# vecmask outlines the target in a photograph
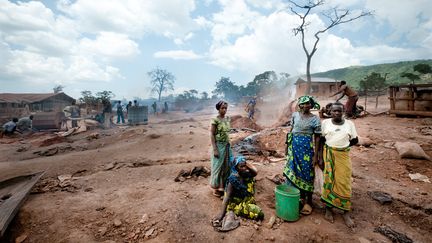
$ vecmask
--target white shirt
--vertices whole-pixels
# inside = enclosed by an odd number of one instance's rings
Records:
[[[322,121],[322,134],[326,140],[326,144],[331,147],[340,148],[345,148],[349,146],[349,141],[354,138],[358,136],[353,122],[349,120],[345,120],[344,124],[340,125],[335,125],[332,123],[332,119],[327,119]]]

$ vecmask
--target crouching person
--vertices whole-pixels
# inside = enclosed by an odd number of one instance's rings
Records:
[[[264,214],[260,207],[256,205],[254,196],[255,192],[255,177],[257,174],[257,169],[252,165],[246,162],[245,158],[242,156],[238,156],[234,161],[231,169],[231,173],[227,180],[227,185],[225,189],[225,193],[220,213],[213,219],[212,223],[214,227],[224,227],[223,219],[227,213],[227,217],[233,214],[243,217],[256,220],[260,220],[264,218]]]

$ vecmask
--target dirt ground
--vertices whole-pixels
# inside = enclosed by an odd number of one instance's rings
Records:
[[[351,151],[353,170],[353,218],[357,226],[353,231],[344,226],[341,215],[336,215],[334,225],[325,221],[323,208],[317,195],[313,213],[308,216],[303,216],[296,222],[283,222],[279,219],[271,229],[265,225],[275,212],[274,193],[275,184],[266,178],[282,171],[285,162],[268,154],[248,156],[248,160],[254,163],[258,168],[256,200],[265,213],[265,219],[261,222],[242,220],[239,229],[226,233],[220,233],[213,230],[210,222],[220,208],[221,200],[213,196],[208,185],[209,178],[194,177],[178,182],[173,180],[182,169],[189,170],[196,166],[210,167],[210,142],[209,129],[210,119],[217,114],[213,107],[196,113],[173,112],[150,117],[148,125],[130,127],[120,126],[107,130],[95,129],[60,139],[51,133],[36,134],[26,137],[0,138],[0,180],[23,174],[45,171],[45,175],[36,185],[10,226],[2,242],[14,242],[18,236],[26,242],[248,242],[368,242],[391,242],[387,237],[373,231],[376,227],[384,225],[408,236],[416,242],[432,242],[432,183],[411,181],[408,173],[420,173],[432,179],[432,162],[418,159],[401,159],[392,145],[398,141],[413,141],[421,145],[428,155],[432,157],[431,118],[400,118],[383,114],[353,120],[360,136],[370,138],[376,144],[369,147],[356,146]],[[368,196],[370,191],[382,191],[390,194],[393,198],[392,204],[382,205]],[[253,132],[241,129],[232,135],[232,141],[239,141]],[[229,106],[228,115],[245,115],[242,107]],[[385,110],[388,104],[384,98],[375,112]],[[260,117],[257,122],[266,129],[266,117]],[[276,144],[280,150],[284,150],[283,141]],[[62,175],[66,180],[61,182],[57,177]],[[288,128],[279,128],[278,131],[287,132]],[[272,115],[271,119],[276,120],[279,115]],[[277,139],[285,139],[282,135]]]

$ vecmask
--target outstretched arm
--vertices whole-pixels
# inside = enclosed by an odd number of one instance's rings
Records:
[[[224,197],[221,208],[220,209],[220,213],[213,219],[215,220],[219,220],[219,221],[223,219],[225,215],[227,206],[229,201],[230,201],[232,196],[233,190],[233,186],[229,182],[228,185],[226,191],[226,195]]]
[[[343,94],[336,100],[337,102],[345,96],[345,94]]]

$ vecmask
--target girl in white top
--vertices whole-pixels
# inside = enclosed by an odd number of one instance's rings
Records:
[[[344,211],[343,217],[346,225],[353,228],[354,224],[349,214],[351,207],[351,183],[352,167],[349,155],[350,147],[358,143],[358,136],[353,122],[343,118],[344,106],[338,102],[332,104],[331,109],[332,118],[322,121],[322,132],[321,147],[325,143],[323,152],[320,161],[324,161],[324,182],[321,200],[326,203],[326,209],[325,218],[329,221],[333,223],[334,220],[333,215],[332,208],[335,207]]]

